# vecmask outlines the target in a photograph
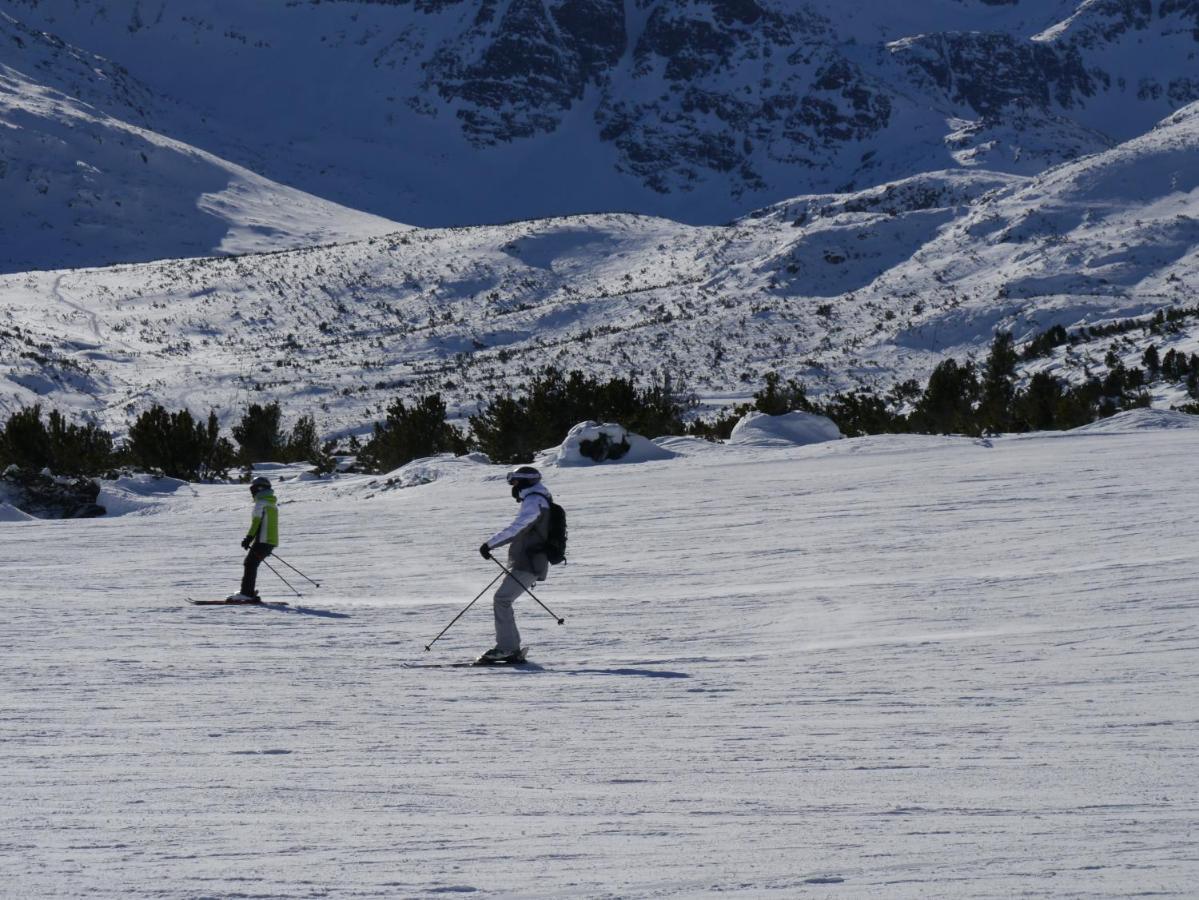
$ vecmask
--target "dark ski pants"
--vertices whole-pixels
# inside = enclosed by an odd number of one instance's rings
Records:
[[[258,569],[262,561],[273,552],[274,546],[266,543],[255,543],[251,547],[243,563],[244,571],[240,590],[243,595],[252,596],[256,594],[256,582]]]

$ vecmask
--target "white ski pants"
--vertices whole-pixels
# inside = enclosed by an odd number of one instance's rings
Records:
[[[521,649],[521,638],[515,621],[513,602],[525,593],[525,588],[530,588],[538,581],[535,573],[518,570],[513,570],[511,575],[506,575],[496,592],[493,599],[496,639],[496,646],[500,651],[511,652]]]

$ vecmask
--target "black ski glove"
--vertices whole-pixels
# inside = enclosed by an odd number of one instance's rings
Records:
[[[244,549],[249,550],[254,542],[254,538],[251,536],[246,536],[241,542],[241,547]]]
[[[485,559],[491,559],[491,549],[485,541],[481,546],[479,550],[481,556]]]

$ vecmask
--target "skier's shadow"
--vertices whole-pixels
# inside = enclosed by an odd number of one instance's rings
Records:
[[[348,619],[353,617],[350,614],[302,606],[291,605],[286,607],[279,607],[279,611],[287,613],[334,619]]]
[[[675,671],[632,668],[610,668],[608,669],[581,669],[559,670],[561,674],[576,675],[598,675],[631,676],[652,678],[683,679],[691,678],[691,674]]]

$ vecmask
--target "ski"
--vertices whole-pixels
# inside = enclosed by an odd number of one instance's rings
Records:
[[[488,659],[483,655],[473,661],[465,662],[421,663],[401,663],[401,667],[406,668],[466,668],[470,667],[491,668],[515,668],[530,665],[527,659],[528,647],[521,649],[519,658],[506,661],[496,661]]]
[[[414,663],[404,662],[400,664],[402,668],[412,669],[427,668],[433,669],[452,668],[488,668],[535,669],[535,665],[526,660],[518,663],[481,663],[473,661],[467,662],[421,663]]]
[[[496,660],[481,656],[471,663],[472,666],[487,667],[517,666],[527,664],[527,648],[522,648],[517,658]]]
[[[417,668],[432,668],[436,669],[447,668],[463,668],[476,667],[475,662],[458,662],[436,663],[406,663],[401,663],[402,668],[416,669]]]
[[[286,602],[282,601],[261,601],[227,600],[196,600],[191,598],[187,598],[187,602],[193,605],[205,606],[210,605],[253,606],[276,607],[284,607],[290,605]]]

